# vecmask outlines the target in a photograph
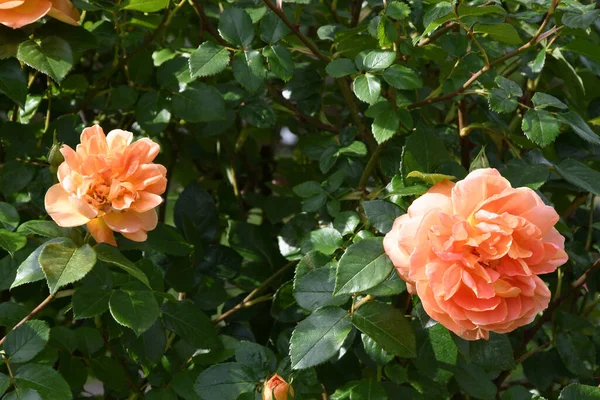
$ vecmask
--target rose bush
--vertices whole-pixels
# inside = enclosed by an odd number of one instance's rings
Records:
[[[59,400],[90,398],[141,400],[321,400],[396,399],[567,400],[599,398],[600,310],[600,135],[600,9],[597,2],[564,0],[385,0],[201,0],[0,0],[0,399]]]

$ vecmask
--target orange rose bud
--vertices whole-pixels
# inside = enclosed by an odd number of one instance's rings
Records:
[[[267,381],[265,381],[262,394],[262,400],[285,400],[292,399],[294,395],[293,387],[277,374],[275,374]]]
[[[34,22],[47,15],[72,25],[78,25],[78,21],[80,17],[78,10],[74,7],[70,0],[0,0],[0,24],[16,29]]]
[[[64,144],[60,150],[64,159],[58,168],[58,182],[49,189],[45,197],[45,208],[49,215],[61,227],[73,227],[86,224],[89,232],[98,243],[104,242],[117,246],[113,232],[119,232],[130,240],[141,242],[147,240],[147,232],[155,228],[158,222],[156,208],[162,201],[161,195],[166,189],[166,167],[152,162],[160,150],[159,145],[148,138],[143,138],[132,143],[133,133],[116,129],[106,135],[98,125],[83,130],[80,141],[75,150]]]
[[[494,168],[474,170],[464,179],[456,183],[446,181],[437,183],[425,194],[413,202],[405,214],[396,219],[391,230],[384,238],[384,248],[402,279],[406,281],[409,293],[418,295],[427,314],[465,340],[489,339],[489,332],[506,333],[532,322],[538,313],[547,307],[551,296],[550,290],[538,275],[552,273],[569,259],[564,249],[564,238],[554,227],[560,218],[555,210],[545,204],[535,191],[525,187],[515,188]]]

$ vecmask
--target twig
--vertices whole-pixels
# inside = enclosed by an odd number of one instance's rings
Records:
[[[25,323],[40,311],[44,308],[54,299],[55,295],[50,295],[44,300],[26,316],[18,323],[13,327],[11,331],[17,329],[17,328]],[[0,340],[0,346],[2,346],[8,334],[8,333],[1,339]]]
[[[297,26],[290,21],[285,14],[285,13],[269,0],[262,0],[292,31],[311,51],[315,56],[323,61],[328,62],[332,61],[330,57],[320,52],[313,42],[300,32]]]
[[[468,125],[466,108],[464,102],[459,100],[457,109],[458,123],[458,131],[460,139],[461,165],[466,169],[469,170],[470,166],[470,141],[468,135],[462,135],[463,129]]]
[[[442,36],[449,31],[455,28],[458,25],[454,22],[449,22],[449,23],[435,32],[435,33],[428,37],[418,42],[416,46],[421,47],[426,45],[434,41],[438,38]]]
[[[377,163],[382,150],[383,150],[385,143],[377,146],[373,152],[372,152],[370,157],[360,178],[358,186],[358,190],[364,190],[368,182],[370,176]]]
[[[362,0],[352,0],[351,5],[351,21],[350,26],[355,28],[358,24],[360,17],[360,12],[362,8]]]
[[[408,109],[413,109],[418,108],[435,103],[451,99],[456,96],[461,94],[472,84],[476,81],[484,74],[490,70],[495,66],[500,64],[509,59],[516,56],[534,46],[546,37],[551,34],[559,31],[562,27],[552,29],[542,35],[543,29],[545,28],[559,3],[561,0],[553,0],[552,4],[545,18],[537,32],[534,35],[528,42],[517,49],[485,65],[478,71],[473,74],[459,89],[441,96],[431,98],[416,102],[408,106]]]
[[[222,39],[217,30],[211,22],[207,15],[205,14],[204,9],[204,4],[199,4],[194,0],[189,0],[190,4],[193,6],[200,18],[202,26],[206,32],[210,33],[219,44],[224,46],[228,45],[226,41]]]
[[[237,305],[231,309],[217,317],[213,322],[217,323],[223,320],[236,311],[243,308],[247,308],[252,300],[256,296],[269,286],[269,284],[285,272],[291,267],[296,265],[298,261],[293,261],[288,263],[282,267],[272,275],[263,282],[249,294]],[[259,302],[265,301],[269,301],[272,296],[268,295],[260,298],[260,299],[264,299]],[[249,305],[256,304],[256,300]],[[269,297],[269,299],[265,298]]]
[[[567,218],[576,211],[579,206],[583,204],[587,200],[588,196],[588,193],[582,193],[578,195],[577,195],[565,209],[561,214],[561,218],[565,219]]]

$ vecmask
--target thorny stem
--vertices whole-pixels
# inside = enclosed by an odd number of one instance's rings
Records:
[[[377,146],[372,153],[362,174],[360,178],[358,186],[358,190],[362,190],[366,187],[369,178],[377,163],[382,150],[383,150],[385,143]]]
[[[483,75],[497,65],[516,56],[534,46],[549,35],[557,32],[563,27],[557,27],[550,30],[542,35],[542,33],[548,23],[560,1],[561,0],[553,0],[546,16],[538,30],[528,42],[517,49],[483,66],[480,70],[475,73],[458,89],[452,92],[440,96],[427,99],[412,104],[408,106],[408,109],[413,109],[418,108],[435,103],[451,99],[456,96],[462,94],[466,89]]]

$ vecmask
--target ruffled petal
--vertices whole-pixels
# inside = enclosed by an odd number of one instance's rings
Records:
[[[47,192],[45,198],[45,206],[46,210],[51,217],[59,226],[66,227],[70,227],[79,226],[85,224],[89,221],[97,216],[97,211],[95,210],[82,200],[72,195],[65,191],[61,184],[54,184]]]

